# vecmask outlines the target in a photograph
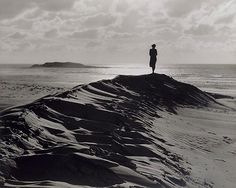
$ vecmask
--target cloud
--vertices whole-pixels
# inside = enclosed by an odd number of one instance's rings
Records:
[[[214,23],[219,24],[229,24],[233,22],[234,20],[235,14],[229,14],[231,15],[227,15],[222,17],[215,21],[217,22]]]
[[[71,10],[73,7],[76,0],[0,0],[0,19],[9,19],[13,18],[27,10],[35,8],[46,11],[53,11],[51,12],[64,11]]]
[[[44,37],[49,38],[54,38],[58,36],[58,30],[56,29],[52,29],[44,33]]]
[[[199,24],[201,25],[191,27],[191,28],[185,31],[186,34],[189,34],[197,36],[202,36],[212,34],[214,34],[215,29],[213,28],[215,27],[205,24]]]
[[[31,20],[19,19],[21,20],[16,20],[11,23],[11,25],[14,25],[14,28],[22,30],[27,30],[27,31],[31,30],[34,23],[35,22]]]
[[[86,46],[86,47],[91,48],[96,47],[101,45],[101,42],[95,41],[91,41],[87,43]]]
[[[34,34],[43,33],[47,32],[47,31],[61,27],[64,23],[64,22],[60,17],[53,15],[51,16],[49,15],[47,16],[42,19],[41,19],[34,21],[31,31],[32,32],[34,32]]]
[[[0,40],[0,53],[4,52],[8,52],[13,50],[13,48],[15,48],[14,44],[4,40]]]
[[[23,12],[29,8],[32,7],[32,2],[31,2],[27,0],[0,0],[0,19],[5,19],[12,18]]]
[[[107,33],[107,38],[118,39],[126,39],[133,38],[137,36],[137,34],[129,33],[122,33],[111,31]]]
[[[116,19],[115,17],[109,14],[101,13],[103,14],[92,15],[94,16],[87,17],[83,23],[84,26],[87,27],[103,27],[108,26],[115,23]]]
[[[84,59],[88,58],[87,55],[88,48],[93,48],[97,54],[101,54],[101,58],[110,55],[109,49],[119,47],[116,53],[118,58],[122,55],[124,59],[129,57],[132,50],[140,57],[146,53],[146,47],[149,48],[150,44],[157,41],[159,48],[166,52],[166,56],[171,53],[189,53],[189,48],[192,51],[197,51],[205,46],[208,51],[216,46],[220,46],[226,50],[236,51],[236,39],[235,14],[236,0],[160,0],[94,0],[0,0],[0,27],[1,49],[8,51],[13,51],[24,46],[26,51],[29,50],[29,57],[33,50],[36,55],[40,49],[40,52],[49,54],[52,49],[60,51],[58,55],[65,59],[66,52],[70,58],[70,53],[75,52],[74,57],[78,57],[78,49],[83,55]]]
[[[15,49],[13,50],[15,51],[22,52],[20,51],[31,50],[32,48],[32,44],[28,42],[23,41],[25,42],[19,43],[17,44]]]
[[[123,13],[127,11],[129,9],[129,5],[127,1],[128,0],[118,0],[115,5],[115,11],[119,13]]]
[[[165,3],[165,7],[169,16],[174,17],[181,17],[185,16],[189,14],[193,11],[201,8],[202,4],[205,1],[201,0],[169,0]]]
[[[41,9],[48,11],[63,11],[72,9],[75,2],[75,0],[34,0],[36,5]]]
[[[18,32],[15,33],[9,36],[9,38],[19,40],[17,39],[22,39],[26,37],[28,35]]]
[[[70,36],[71,38],[84,39],[94,39],[98,37],[98,30],[94,29],[89,29],[87,30],[81,31],[77,31],[71,34]]]
[[[127,14],[123,15],[121,19],[120,18],[120,23],[116,26],[116,30],[117,32],[126,33],[133,32],[137,32],[139,31],[138,26],[140,25],[140,21],[142,18],[142,16],[139,11],[135,10],[131,10],[133,11],[129,11]]]

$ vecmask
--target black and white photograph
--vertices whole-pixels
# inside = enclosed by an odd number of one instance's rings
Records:
[[[236,0],[0,0],[0,188],[236,188]]]

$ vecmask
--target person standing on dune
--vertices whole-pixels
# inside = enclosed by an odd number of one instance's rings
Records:
[[[152,46],[152,49],[149,50],[149,54],[150,58],[149,66],[152,67],[152,73],[154,74],[155,69],[156,65],[157,57],[158,54],[156,48],[155,50],[156,45],[154,43]]]

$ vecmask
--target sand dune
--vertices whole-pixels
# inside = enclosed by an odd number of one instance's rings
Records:
[[[234,109],[223,104],[216,99],[210,93],[206,93],[191,85],[179,82],[165,75],[153,74],[155,75],[127,76],[119,76],[111,80],[104,80],[84,85],[80,85],[68,91],[42,98],[30,104],[5,110],[0,113],[0,181],[2,187],[135,187],[233,187],[236,183],[235,176],[236,166],[233,162],[236,155],[236,147],[235,143],[236,137],[236,114]],[[222,100],[223,96],[216,95]]]

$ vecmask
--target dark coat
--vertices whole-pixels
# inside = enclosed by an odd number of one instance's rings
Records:
[[[155,67],[157,59],[157,50],[153,48],[154,49],[150,49],[149,53],[150,57],[150,61],[149,66],[151,67]]]

